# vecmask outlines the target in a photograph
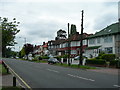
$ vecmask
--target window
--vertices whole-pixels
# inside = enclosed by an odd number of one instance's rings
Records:
[[[101,39],[102,38],[97,38],[97,43],[99,43],[100,45]]]
[[[71,54],[76,54],[77,53],[76,50],[71,50]]]
[[[95,39],[89,39],[89,44],[95,44]]]
[[[104,43],[111,43],[113,41],[112,36],[105,36],[104,39]]]
[[[106,47],[105,50],[106,53],[113,53],[113,48],[111,47]]]
[[[71,44],[71,46],[76,46],[76,42],[74,41],[72,41]]]
[[[86,42],[86,40],[83,40],[83,45],[87,45]]]

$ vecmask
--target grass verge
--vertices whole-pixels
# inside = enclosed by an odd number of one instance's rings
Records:
[[[85,66],[81,65],[80,66],[76,65],[72,65],[68,66],[68,64],[64,64],[58,63],[54,65],[56,65],[66,67],[76,68],[87,69],[98,69],[95,67],[89,66],[83,65]]]
[[[3,65],[1,63],[0,65],[0,74],[4,75],[9,74],[11,73],[7,73],[7,71]]]

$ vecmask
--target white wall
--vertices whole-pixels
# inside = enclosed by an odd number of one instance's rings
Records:
[[[100,41],[100,43],[97,42],[97,39],[99,38],[92,38],[93,41],[94,39],[94,43],[92,44],[90,44],[91,39],[88,39],[88,47],[95,46],[101,46],[101,49],[104,50],[105,50],[106,47],[112,47],[113,48],[113,52],[115,55],[115,39],[114,35],[108,36],[110,38],[111,36],[112,40],[109,41],[111,42],[105,42],[105,40],[106,36],[102,37],[99,37]]]

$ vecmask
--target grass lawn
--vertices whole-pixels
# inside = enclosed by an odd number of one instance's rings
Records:
[[[96,67],[89,66],[83,65],[85,66],[81,65],[78,67],[78,65],[72,65],[68,66],[68,64],[64,64],[58,63],[56,64],[55,65],[67,67],[75,68],[88,69],[96,69]]]
[[[10,73],[7,73],[7,71],[3,65],[1,63],[0,66],[0,74],[5,75]]]
[[[20,87],[14,87],[10,86],[6,87],[8,86],[4,87],[4,85],[1,90],[24,90]]]

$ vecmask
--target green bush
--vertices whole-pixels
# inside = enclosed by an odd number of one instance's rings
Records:
[[[32,61],[37,61],[39,59],[34,59],[36,58],[32,59]]]
[[[100,52],[102,53],[99,53],[98,57],[102,56],[102,55],[106,53],[104,52]]]
[[[96,60],[96,58],[89,58],[91,59],[87,59],[90,60]]]
[[[118,64],[118,60],[111,60],[110,63],[110,65],[114,65],[113,66]]]
[[[69,56],[67,55],[63,55],[62,58],[67,58]]]
[[[69,56],[67,55],[61,55],[63,56],[59,56],[55,57],[60,59],[61,58],[67,58]]]
[[[100,57],[103,57],[101,58],[107,61],[115,60],[115,54],[104,54]]]
[[[49,57],[47,56],[41,56],[42,59],[49,59]]]
[[[86,60],[87,65],[88,64],[92,64],[101,65],[105,65],[106,62],[104,62],[106,61],[101,59],[99,60],[96,59],[95,61],[95,59],[91,60],[90,59]]]

